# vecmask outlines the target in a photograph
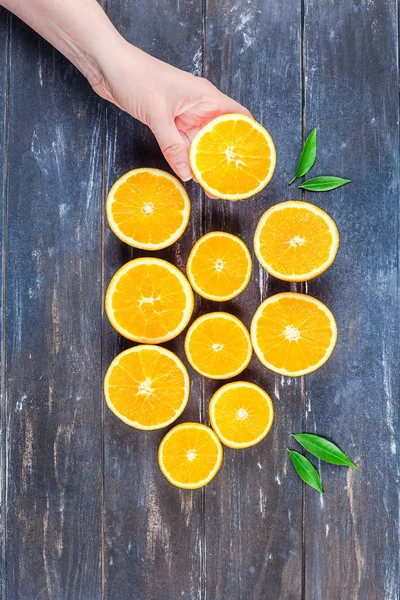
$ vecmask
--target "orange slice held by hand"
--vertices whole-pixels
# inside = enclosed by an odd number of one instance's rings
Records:
[[[301,201],[288,201],[277,204],[266,211],[262,216],[257,226],[254,238],[254,247],[256,255],[263,267],[272,275],[282,280],[291,281],[305,281],[311,279],[324,272],[334,261],[339,245],[339,234],[335,223],[329,215],[319,208],[309,203]]]
[[[189,281],[196,292],[203,297],[216,301],[224,301],[234,298],[244,290],[250,279],[252,268],[252,262],[250,253],[247,247],[241,239],[228,233],[215,231],[208,233],[200,238],[193,247],[188,258],[186,270]]]
[[[170,483],[178,487],[189,489],[193,489],[202,487],[211,481],[218,471],[222,463],[223,451],[221,443],[212,429],[202,424],[189,422],[177,425],[168,432],[161,442],[158,453],[158,460],[161,471]]]
[[[333,314],[322,302],[308,295],[297,293],[280,293],[269,298],[260,305],[253,318],[251,325],[251,337],[254,349],[261,363],[273,371],[288,376],[300,376],[314,371],[323,365],[329,358],[335,346],[337,337],[337,327]]]
[[[190,383],[186,368],[176,355],[162,347],[149,345],[138,345],[123,352],[114,359],[110,365],[105,376],[104,387],[106,401],[112,412],[124,422],[133,427],[145,430],[152,430],[164,427],[173,422],[183,411],[186,406],[189,396]]]
[[[237,318],[230,314],[223,312],[213,312],[201,316],[192,323],[187,333],[185,341],[185,353],[190,364],[199,374],[212,379],[226,379],[236,376],[246,368],[250,361],[252,354],[252,348],[249,334],[243,323]]]
[[[190,151],[190,164],[194,175],[202,187],[211,195],[221,199],[234,200],[244,199],[254,195],[263,189],[272,178],[276,163],[276,153],[274,143],[268,131],[251,117],[241,114],[224,114],[211,121],[197,133],[191,144]]]
[[[173,176],[166,172],[151,168],[143,168],[130,171],[121,177],[112,187],[108,195],[106,208],[108,221],[112,230],[120,239],[133,247],[148,250],[157,250],[173,244],[183,233],[188,223],[190,212],[190,200],[183,185]]]
[[[185,328],[191,318],[194,302],[193,293],[189,283],[186,278],[177,268],[166,261],[155,258],[147,257],[132,260],[119,269],[111,280],[106,293],[105,304],[106,312],[112,326],[122,335],[133,341],[154,344],[162,343],[175,337]]]
[[[236,381],[222,386],[213,396],[209,405],[210,424],[224,445],[237,449],[253,446],[262,440],[268,433],[272,425],[274,417],[274,412],[272,400],[267,393],[255,384],[242,381]]]

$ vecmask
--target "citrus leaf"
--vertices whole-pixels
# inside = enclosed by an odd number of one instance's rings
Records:
[[[330,176],[321,176],[306,181],[297,188],[315,192],[322,191],[329,191],[335,189],[344,185],[352,181],[351,180],[338,177]]]
[[[290,186],[296,179],[301,177],[307,173],[311,169],[315,162],[316,158],[316,128],[314,128],[309,135],[306,140],[299,158],[299,160],[296,172],[293,178],[289,183]]]
[[[295,440],[310,453],[326,462],[337,465],[347,466],[356,469],[357,467],[347,456],[347,455],[334,444],[328,440],[315,434],[299,433],[301,434],[292,434]]]
[[[300,477],[305,483],[319,492],[323,494],[323,491],[320,480],[319,475],[317,471],[310,461],[304,456],[296,451],[288,449],[293,465],[296,471]]]

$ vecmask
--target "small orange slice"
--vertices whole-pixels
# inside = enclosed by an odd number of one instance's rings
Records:
[[[337,337],[337,327],[333,314],[322,302],[308,295],[297,293],[280,293],[269,298],[260,305],[253,318],[251,326],[251,337],[254,349],[260,361],[268,368],[275,372],[289,376],[300,376],[314,371],[323,365],[329,358],[335,346]]]
[[[109,192],[106,205],[107,219],[112,230],[120,239],[133,247],[148,250],[157,250],[173,244],[183,233],[188,223],[190,212],[190,200],[183,185],[174,177],[168,173],[158,169],[148,168],[143,168],[130,171],[117,180]]]
[[[265,269],[272,275],[282,280],[291,281],[305,281],[311,279],[324,272],[334,261],[339,245],[339,234],[335,223],[329,215],[319,208],[309,203],[300,201],[286,201],[272,207],[263,214],[257,226],[254,238],[254,247],[257,258]]]
[[[254,195],[263,189],[272,178],[276,163],[276,153],[273,141],[267,130],[252,118],[242,114],[224,114],[211,121],[197,133],[191,144],[190,151],[190,162],[192,170],[198,182],[208,193],[218,198],[230,200],[238,200],[247,198]]]
[[[244,370],[251,360],[252,350],[249,333],[243,323],[237,318],[230,314],[223,312],[212,312],[204,315],[195,320],[188,330],[185,341],[185,353],[190,364],[199,374],[212,379],[226,379],[236,376]]]
[[[222,386],[212,397],[209,406],[210,424],[224,445],[237,449],[253,446],[262,440],[268,433],[271,428],[274,417],[274,412],[272,400],[267,393],[255,384],[242,381],[236,381]]]
[[[114,359],[107,370],[104,383],[104,389],[107,404],[112,412],[124,422],[133,427],[144,430],[152,430],[164,427],[176,420],[186,406],[189,396],[190,383],[186,368],[176,355],[162,347],[147,345],[139,345],[123,352]]]
[[[250,279],[252,268],[252,262],[250,253],[247,247],[241,239],[228,233],[216,231],[208,233],[200,238],[193,247],[188,258],[186,270],[189,281],[196,292],[203,297],[216,301],[224,301],[234,298],[244,290]]]
[[[132,260],[119,269],[113,277],[108,287],[105,300],[106,313],[113,327],[122,335],[134,341],[153,344],[162,343],[175,337],[185,328],[189,321],[193,310],[194,301],[192,289],[186,278],[177,268],[166,261],[160,259],[147,257]]]
[[[193,489],[202,487],[211,481],[218,471],[221,465],[223,456],[223,448],[217,436],[212,429],[202,424],[189,422],[177,425],[168,432],[161,442],[158,453],[158,460],[161,471],[170,483],[180,488]]]

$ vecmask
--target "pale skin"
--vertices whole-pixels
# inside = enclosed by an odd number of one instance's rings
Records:
[[[166,159],[176,174],[185,182],[193,177],[190,167],[188,153],[191,141],[200,128],[217,116],[227,113],[242,113],[250,115],[247,109],[220,91],[206,79],[192,75],[151,56],[126,41],[118,32],[95,0],[4,0],[0,0],[0,4],[7,8],[28,24],[70,60],[87,79],[95,92],[150,127]]]

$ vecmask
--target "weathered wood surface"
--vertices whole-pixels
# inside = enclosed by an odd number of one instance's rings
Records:
[[[6,414],[6,497],[6,597],[10,600],[52,599],[57,600],[97,599],[101,597],[102,449],[101,411],[102,403],[101,357],[101,297],[100,274],[101,238],[101,120],[100,103],[73,67],[17,19],[12,19],[11,50],[7,201],[7,235],[5,247],[6,289],[5,355],[6,369],[4,407]]]
[[[302,578],[302,482],[292,474],[287,451],[291,432],[301,430],[302,422],[301,380],[282,377],[267,371],[254,356],[247,370],[237,378],[254,381],[274,397],[276,413],[274,426],[267,438],[255,447],[242,451],[226,448],[221,473],[205,491],[206,579],[206,597],[218,600],[260,599],[265,597],[277,599],[301,598]],[[240,236],[253,252],[253,236],[256,224],[265,210],[277,202],[292,198],[292,190],[287,186],[301,146],[302,123],[301,64],[301,2],[293,0],[280,3],[279,10],[274,2],[255,1],[209,0],[206,15],[206,32],[205,71],[208,78],[224,91],[246,106],[259,121],[271,132],[277,148],[278,166],[272,182],[257,198],[237,203],[206,200],[203,212],[204,231],[223,229]],[[268,295],[291,289],[290,284],[268,277],[253,254],[253,273],[251,282],[243,294],[234,300],[217,306],[218,310],[233,312],[248,326],[257,307]],[[220,383],[205,380],[204,385],[204,401],[206,405]],[[216,309],[215,303],[203,301],[202,313]]]
[[[321,470],[326,493],[323,500],[307,489],[306,500],[306,600],[329,600],[343,597],[364,600],[397,600],[400,596],[399,558],[399,399],[399,273],[398,269],[399,159],[397,37],[396,4],[395,0],[372,0],[368,2],[344,2],[328,0],[305,0],[305,117],[307,130],[319,126],[318,161],[312,173],[332,172],[352,179],[352,183],[330,194],[307,195],[336,219],[341,237],[341,246],[336,261],[326,274],[309,284],[308,291],[328,304],[336,316],[339,329],[338,345],[331,359],[320,371],[307,377],[307,428],[337,440],[359,463],[358,471],[322,465]]]
[[[0,382],[1,411],[0,422],[0,441],[1,445],[0,458],[0,472],[4,474],[5,462],[5,445],[3,437],[4,425],[3,416],[5,381],[5,372],[3,335],[4,283],[4,245],[6,237],[5,224],[5,194],[7,167],[6,157],[8,110],[8,66],[10,15],[4,10],[0,8],[0,224],[0,338],[0,365],[1,369]],[[4,549],[4,512],[5,504],[4,476],[0,487],[0,599],[3,599],[4,563],[3,555]]]
[[[203,577],[205,554],[203,530],[204,524],[202,492],[179,490],[168,483],[159,470],[157,462],[157,449],[165,431],[141,432],[123,425],[109,410],[105,411],[105,471],[104,475],[105,519],[104,578],[106,598],[158,599],[201,598],[204,584]],[[109,2],[108,15],[126,38],[144,50],[196,74],[201,74],[202,46],[202,4],[194,0],[183,2],[176,0],[160,3],[150,3],[146,0],[136,1],[134,11],[129,0]],[[168,168],[153,137],[148,129],[113,107],[107,107],[105,161],[106,191],[123,172],[141,166]],[[198,235],[201,224],[201,200],[198,186],[192,184],[187,187],[192,201],[191,223],[182,237],[172,248],[154,254],[171,261],[184,270],[185,258]],[[104,246],[104,281],[106,286],[117,268],[139,254],[119,241],[106,224]],[[117,334],[104,316],[103,370],[119,352],[132,344]],[[201,379],[192,377],[190,402],[180,420],[199,420],[201,416]],[[183,340],[182,336],[167,345],[184,360]]]
[[[160,600],[399,600],[398,513],[399,372],[396,362],[399,353],[398,228],[399,166],[396,5],[394,0],[340,2],[336,0],[266,0],[148,1],[108,0],[108,14],[124,36],[148,52],[196,74],[202,74],[245,105],[271,131],[278,149],[278,167],[271,185],[255,199],[234,204],[206,199],[194,182],[187,186],[193,203],[190,226],[176,245],[158,254],[183,269],[192,243],[206,231],[221,228],[241,236],[252,248],[252,233],[260,214],[275,202],[299,196],[297,189],[286,185],[293,173],[304,132],[319,127],[318,161],[312,173],[333,172],[353,179],[353,184],[329,194],[303,196],[327,210],[338,222],[342,243],[335,265],[306,289],[331,307],[339,322],[339,344],[330,362],[305,381],[276,377],[262,368],[255,358],[242,376],[263,386],[275,399],[276,423],[265,442],[244,452],[226,449],[223,467],[213,482],[202,491],[180,491],[169,485],[158,471],[156,452],[163,432],[137,432],[122,423],[103,406],[102,377],[113,356],[131,344],[115,333],[104,316],[101,296],[117,267],[138,254],[117,240],[107,227],[103,204],[107,190],[119,175],[136,166],[167,167],[150,132],[121,111],[97,99],[75,69],[14,17],[8,51],[8,13],[0,10],[0,191],[6,226],[0,233],[6,318],[1,334],[4,431],[2,471],[2,511],[6,561],[0,560],[4,599],[95,600],[99,599]],[[285,456],[291,432],[301,430],[303,420],[308,430],[331,436],[360,463],[357,472],[323,464],[324,499],[302,486]],[[266,276],[255,259],[252,282],[242,296],[222,306],[197,298],[196,315],[223,307],[249,322],[259,301],[290,286]],[[217,386],[191,372],[191,400],[180,420],[207,420],[207,403]],[[184,359],[182,338],[167,344]]]

